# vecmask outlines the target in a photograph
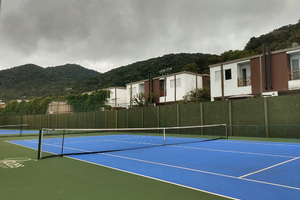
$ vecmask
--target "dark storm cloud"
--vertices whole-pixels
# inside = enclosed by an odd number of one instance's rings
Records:
[[[229,0],[213,0],[209,1],[189,0],[93,0],[16,0],[12,1],[3,0],[1,9],[0,34],[1,43],[0,52],[3,56],[0,62],[0,69],[8,68],[27,63],[34,63],[44,67],[60,65],[67,63],[76,63],[101,72],[117,67],[141,60],[164,55],[170,53],[188,52],[219,53],[232,49],[243,49],[245,45],[252,36],[259,36],[287,24],[296,23],[299,17],[295,15],[299,2],[294,0],[281,1],[277,0],[255,1]]]

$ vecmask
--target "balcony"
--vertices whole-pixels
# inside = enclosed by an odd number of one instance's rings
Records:
[[[159,95],[159,97],[165,96],[165,91],[164,90],[160,90]]]
[[[251,76],[247,76],[249,77],[242,78],[238,78],[238,87],[250,86],[251,84]]]
[[[288,70],[288,80],[299,80],[300,78],[300,70]]]

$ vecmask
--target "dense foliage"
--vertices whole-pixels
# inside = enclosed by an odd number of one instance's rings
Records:
[[[53,94],[61,95],[66,94],[65,88],[70,88],[77,83],[100,74],[97,72],[92,70],[86,69],[78,65],[69,64],[62,66],[43,68],[39,66],[32,64],[27,64],[22,66],[16,67],[9,69],[0,71],[0,99],[4,101],[20,99],[22,96],[26,96],[26,99],[33,99],[36,97],[44,97]]]
[[[258,37],[252,37],[246,45],[244,50],[250,51],[254,51],[258,53],[262,53],[262,43],[270,43],[271,45],[271,51],[284,49],[286,48],[290,48],[292,44],[296,42],[296,43],[300,44],[300,23],[298,22],[297,24],[284,26],[278,29],[276,29],[271,32],[267,34],[262,35]]]
[[[203,89],[198,88],[193,90],[189,92],[185,95],[183,96],[183,100],[180,102],[185,104],[188,103],[202,102],[206,102],[210,101],[210,89],[208,87],[204,87]]]
[[[149,95],[145,93],[140,93],[136,95],[133,98],[133,104],[137,106],[135,107],[145,107],[150,106],[153,101],[154,103],[154,99],[157,98],[158,95],[154,93],[150,93],[150,95]]]
[[[92,92],[89,96],[88,94],[72,95],[72,94],[67,96],[67,100],[68,102],[72,107],[75,112],[93,111],[100,110],[100,107],[103,107],[105,103],[110,96],[110,91],[108,90],[100,90],[96,92]]]
[[[88,91],[110,87],[118,86],[123,87],[128,83],[143,80],[148,78],[148,73],[151,71],[152,77],[156,77],[160,75],[159,70],[171,67],[172,71],[169,73],[174,73],[179,72],[184,70],[189,71],[201,73],[209,73],[208,66],[219,61],[219,56],[215,55],[198,53],[195,54],[181,53],[179,54],[170,54],[160,57],[134,63],[129,65],[114,69],[110,71],[105,73],[89,79],[75,86],[73,92],[79,92]],[[195,66],[191,67],[189,63],[195,63]]]
[[[101,107],[105,107],[105,109],[109,109],[109,106],[104,105],[110,95],[110,91],[102,90],[97,91],[99,92],[94,92],[89,95],[87,94],[73,95],[61,96],[57,97],[35,98],[34,100],[26,101],[24,100],[19,102],[17,101],[11,101],[7,103],[6,107],[0,109],[0,115],[22,115],[22,114],[26,115],[45,114],[51,101],[66,101],[72,106],[72,110],[76,112],[80,112],[100,110]]]
[[[49,97],[45,98],[36,98],[33,100],[26,102],[27,101],[23,101],[17,102],[19,101],[11,101],[7,103],[6,107],[2,108],[0,108],[0,114],[3,115],[23,115],[21,114],[28,115],[41,114],[45,114],[49,104],[51,102],[51,98]]]

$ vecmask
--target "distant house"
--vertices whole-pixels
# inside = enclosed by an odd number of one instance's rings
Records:
[[[127,94],[126,87],[109,87],[111,88],[106,88],[102,90],[109,90],[110,92],[110,96],[107,100],[106,106],[107,105],[109,105],[113,107],[114,108],[119,108],[121,107],[126,108],[127,106],[126,99],[127,101]]]
[[[127,83],[126,87],[127,89],[127,101],[128,105],[134,104],[130,100],[138,94],[143,93],[149,94],[149,90],[150,91],[158,96],[153,103],[156,105],[162,105],[166,102],[168,105],[173,104],[183,99],[182,97],[190,91],[195,89],[197,84],[198,88],[210,87],[210,76],[206,74],[198,74],[185,71],[180,72],[171,74],[167,74],[166,78],[166,85],[165,83],[165,77],[163,76],[156,77],[150,80],[150,88],[149,85],[149,81],[148,79],[135,82],[131,83]],[[167,86],[165,90],[165,85]]]
[[[244,98],[249,98],[257,96],[275,96],[300,92],[300,47],[298,46],[292,48],[271,52],[255,56],[212,65],[210,66],[211,88],[211,101],[217,100],[222,98],[222,92],[225,99]]]
[[[115,109],[116,108],[121,107],[126,108],[127,106],[127,101],[126,103],[127,98],[127,94],[126,87],[108,87],[110,88],[105,88],[100,90],[105,90],[110,91],[110,95],[105,104],[110,106]],[[95,91],[91,91],[89,92],[82,93],[85,94],[90,94]]]
[[[48,107],[46,113],[47,114],[61,114],[73,112],[73,111],[70,105],[65,101],[51,101],[48,105]]]
[[[4,108],[6,105],[6,103],[1,100],[0,101],[0,108]]]

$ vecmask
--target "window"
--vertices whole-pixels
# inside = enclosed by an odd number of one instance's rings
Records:
[[[225,80],[230,80],[231,78],[231,69],[227,69],[226,71],[225,69]]]
[[[181,78],[177,78],[176,80],[176,88],[180,87],[181,85]],[[174,84],[175,80],[174,79],[170,81],[170,88],[175,88],[175,85],[174,87],[175,84]]]
[[[163,90],[164,88],[164,81],[162,80],[160,80],[160,90]]]
[[[136,87],[132,87],[132,96],[136,95]],[[131,88],[129,86],[129,97],[131,94]]]
[[[300,70],[299,63],[299,59],[292,59],[291,66],[291,80],[296,80],[300,79]]]
[[[292,70],[299,70],[299,60],[298,59],[294,59],[293,61],[292,59]]]
[[[215,82],[220,81],[221,80],[221,76],[220,71],[215,71]]]

